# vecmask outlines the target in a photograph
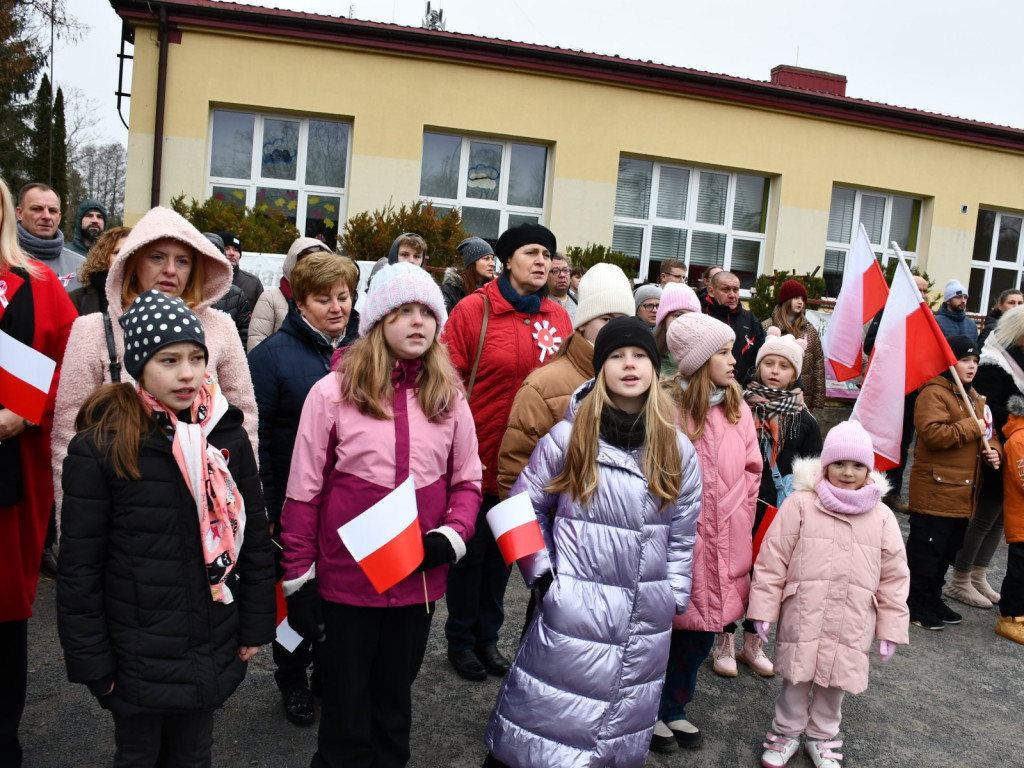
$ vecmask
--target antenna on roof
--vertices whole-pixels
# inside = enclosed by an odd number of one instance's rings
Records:
[[[435,31],[445,31],[445,25],[443,17],[443,10],[439,9],[435,11],[431,9],[431,3],[427,1],[424,18],[422,24],[422,28]]]

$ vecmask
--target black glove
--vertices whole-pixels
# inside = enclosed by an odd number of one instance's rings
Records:
[[[418,571],[424,571],[453,562],[455,558],[455,552],[447,537],[442,533],[435,531],[426,534],[423,538],[424,556],[423,560],[417,568]]]
[[[539,597],[541,600],[545,596],[553,582],[555,575],[554,570],[550,570],[538,578],[534,585],[533,589],[537,591]]]
[[[322,642],[326,639],[321,597],[319,593],[316,579],[310,579],[297,591],[286,598],[288,623],[303,638],[317,642]]]

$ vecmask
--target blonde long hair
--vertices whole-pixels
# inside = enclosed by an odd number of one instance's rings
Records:
[[[393,418],[392,406],[395,392],[391,380],[391,372],[396,362],[384,337],[384,325],[396,320],[396,312],[391,312],[375,325],[367,335],[357,341],[345,351],[338,373],[341,400],[357,407],[361,414],[388,421]],[[417,397],[420,407],[430,422],[435,423],[448,418],[454,408],[461,385],[449,358],[447,348],[435,339],[420,359],[422,366],[416,381]]]
[[[699,440],[703,433],[710,404],[710,398],[716,386],[711,379],[709,363],[705,362],[689,379],[679,375],[663,382],[663,386],[670,394],[679,412],[679,422],[682,429],[693,442]],[[729,424],[737,424],[742,414],[741,406],[743,401],[741,386],[733,379],[725,388],[725,398],[722,404]],[[694,426],[692,432],[685,420],[687,415]],[[681,382],[686,382],[686,386],[681,386]]]
[[[24,269],[32,276],[38,275],[41,265],[28,257],[21,248],[18,240],[16,212],[12,196],[8,187],[4,180],[0,177],[0,273],[11,267]]]
[[[545,490],[551,493],[567,492],[580,504],[586,507],[596,490],[599,478],[597,459],[599,451],[601,421],[605,408],[615,407],[610,399],[603,370],[598,371],[593,388],[582,400],[576,414],[562,472],[552,480]],[[661,500],[660,511],[677,500],[682,484],[682,459],[679,449],[671,402],[655,381],[651,385],[643,408],[646,430],[642,468],[651,495]]]

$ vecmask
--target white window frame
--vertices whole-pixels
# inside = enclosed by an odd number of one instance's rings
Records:
[[[551,146],[539,141],[498,139],[493,137],[440,130],[424,130],[424,135],[430,134],[454,137],[461,139],[457,197],[453,198],[419,195],[421,201],[443,209],[458,208],[461,214],[463,207],[499,210],[498,236],[508,228],[509,215],[535,216],[539,224],[546,224],[546,214],[551,165]],[[542,187],[542,204],[539,208],[508,204],[507,199],[513,145],[524,145],[545,148],[544,181]],[[474,141],[502,146],[502,155],[498,201],[467,197],[467,192],[470,144]],[[421,143],[421,170],[423,148]]]
[[[214,107],[210,109],[206,163],[207,175],[207,198],[213,195],[213,187],[226,187],[246,190],[245,205],[251,208],[255,206],[257,189],[261,187],[293,190],[297,192],[296,227],[304,237],[306,230],[307,195],[320,195],[340,198],[337,215],[336,230],[339,239],[347,219],[347,194],[352,156],[353,124],[351,120],[330,116],[302,116],[280,113]],[[213,176],[210,172],[212,159],[215,112],[228,112],[254,116],[252,156],[250,166],[250,177],[248,181],[231,177]],[[348,144],[346,148],[344,188],[305,184],[305,177],[309,127],[310,121],[343,123],[348,125]],[[264,124],[267,119],[299,122],[299,129],[295,180],[262,177],[262,151],[264,131]]]
[[[765,178],[769,185],[765,214],[767,231],[767,215],[770,208],[773,186],[771,176],[760,172],[734,171],[715,168],[654,161],[639,156],[634,159],[653,164],[650,194],[647,203],[648,215],[645,219],[615,214],[612,225],[620,225],[643,229],[638,279],[648,274],[650,268],[653,227],[660,227],[687,231],[684,261],[689,275],[691,250],[695,231],[726,235],[726,242],[723,268],[727,271],[731,269],[733,241],[737,239],[759,242],[759,247],[755,278],[763,272],[765,254],[766,232],[752,232],[732,229],[736,192],[737,177],[741,175]],[[657,202],[660,189],[661,172],[663,168],[689,171],[686,219],[668,218],[657,216]],[[702,172],[728,176],[727,198],[724,222],[720,225],[697,222],[697,217],[700,176]],[[743,287],[740,295],[749,299],[751,290]]]
[[[1014,262],[996,261],[994,257],[998,251],[999,235],[1001,220],[1004,215],[1024,220],[1024,213],[997,209],[985,206],[978,211],[985,210],[997,215],[993,223],[992,241],[988,260],[977,260],[972,257],[971,267],[972,277],[975,270],[980,270],[984,272],[984,280],[983,289],[979,297],[978,312],[983,315],[988,313],[988,309],[994,304],[998,296],[992,297],[991,292],[992,269],[1016,270],[1017,276],[1014,287],[1019,289],[1024,279],[1024,222],[1022,222],[1021,236],[1018,241],[1016,258]],[[977,237],[977,224],[974,235]]]

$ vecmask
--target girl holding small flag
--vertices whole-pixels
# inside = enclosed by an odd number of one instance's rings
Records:
[[[167,765],[210,766],[214,713],[245,677],[248,660],[275,635],[274,573],[267,520],[254,456],[240,410],[228,404],[217,383],[207,374],[208,353],[204,331],[196,314],[179,298],[170,298],[155,289],[140,294],[120,319],[125,341],[124,367],[137,384],[106,384],[87,398],[78,415],[63,472],[64,508],[57,588],[58,627],[70,681],[85,683],[102,707],[113,711],[117,767]]]
[[[317,749],[310,765],[320,768],[359,766],[405,766],[410,756],[411,690],[424,656],[435,601],[444,595],[448,565],[464,555],[481,504],[481,469],[473,419],[444,346],[437,340],[447,318],[441,291],[425,271],[406,262],[386,266],[374,277],[360,319],[360,339],[345,351],[337,370],[315,384],[303,404],[281,519],[284,575],[289,624],[301,635],[317,642],[323,695]]]
[[[630,768],[646,763],[667,657],[672,617],[687,610],[701,488],[700,469],[689,441],[675,428],[670,400],[658,387],[659,352],[647,325],[633,316],[611,319],[597,334],[592,355],[596,378],[583,384],[572,396],[566,418],[541,439],[510,494],[528,493],[547,545],[539,558],[521,558],[520,566],[540,598],[535,615],[502,687],[485,735],[490,752],[483,765],[522,768],[586,764]]]

